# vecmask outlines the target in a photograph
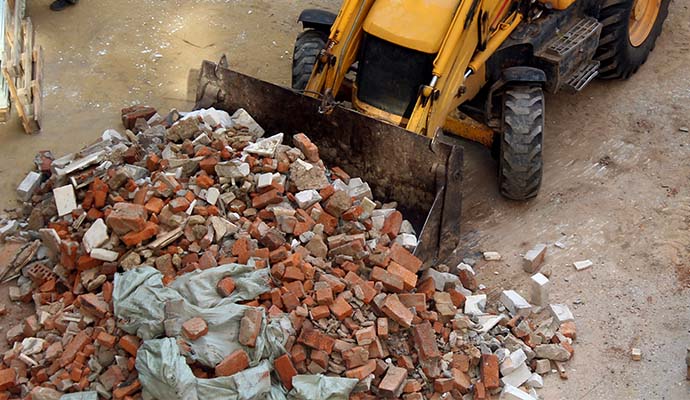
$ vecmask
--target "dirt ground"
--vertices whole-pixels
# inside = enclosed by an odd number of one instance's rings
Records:
[[[547,100],[548,117],[545,144],[546,173],[540,197],[523,205],[503,200],[496,191],[495,164],[485,149],[471,143],[466,146],[466,187],[463,202],[463,243],[456,256],[474,256],[478,251],[493,250],[503,253],[504,261],[478,264],[480,280],[494,292],[511,287],[527,295],[529,275],[521,270],[520,255],[539,242],[550,244],[545,267],[552,271],[551,301],[568,304],[575,314],[578,331],[575,356],[568,366],[568,381],[549,374],[541,393],[545,399],[690,399],[690,384],[685,379],[685,355],[690,339],[690,134],[679,130],[690,125],[690,11],[686,0],[673,0],[663,35],[649,61],[632,80],[624,82],[596,82],[580,94],[551,96]],[[173,107],[186,111],[194,104],[188,89],[189,70],[199,68],[202,59],[216,60],[226,52],[234,69],[280,84],[289,85],[292,44],[299,29],[296,18],[302,8],[319,6],[336,10],[338,1],[238,0],[82,0],[77,6],[57,14],[48,10],[49,0],[30,1],[27,12],[37,29],[37,41],[45,48],[44,96],[45,114],[42,134],[27,137],[15,120],[0,127],[0,205],[15,206],[14,189],[30,167],[36,150],[51,149],[57,156],[75,150],[95,139],[105,128],[119,127],[119,109],[136,102],[149,103],[163,110]],[[17,321],[21,308],[10,304],[11,314],[0,320],[5,327]],[[571,262],[592,259],[594,267],[577,273]],[[642,348],[642,362],[630,361],[630,347]],[[565,250],[552,246],[556,240],[566,244]],[[0,293],[6,299],[6,287]]]

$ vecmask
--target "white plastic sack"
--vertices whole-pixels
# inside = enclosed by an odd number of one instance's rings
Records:
[[[288,395],[288,400],[348,400],[350,393],[358,382],[358,380],[354,379],[335,377],[329,377],[322,375],[297,375],[292,379],[293,388]]]

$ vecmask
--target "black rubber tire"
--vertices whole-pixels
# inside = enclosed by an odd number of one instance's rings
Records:
[[[628,79],[645,63],[650,53],[654,48],[657,39],[661,33],[663,24],[667,17],[670,0],[662,0],[659,13],[653,27],[645,41],[640,46],[635,47],[631,44],[629,36],[629,27],[630,15],[633,9],[634,0],[603,0],[599,20],[603,25],[598,49],[596,50],[595,59],[601,62],[599,77],[603,79]]]
[[[312,29],[308,29],[300,33],[296,40],[293,54],[292,75],[292,88],[298,90],[302,90],[306,87],[320,51],[324,48],[329,36],[324,32]]]
[[[503,109],[499,164],[499,186],[501,194],[509,199],[523,201],[537,196],[541,185],[543,172],[543,160],[542,156],[544,124],[544,95],[541,87],[534,85],[515,85],[507,88],[503,96]]]

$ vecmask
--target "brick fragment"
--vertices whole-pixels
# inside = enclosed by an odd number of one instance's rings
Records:
[[[325,287],[316,290],[316,300],[318,304],[323,305],[328,305],[332,304],[334,300],[333,296],[333,292],[331,288],[329,287]]]
[[[230,376],[245,369],[249,367],[249,358],[247,354],[243,349],[239,349],[225,357],[215,368],[215,376]]]
[[[388,319],[384,317],[379,317],[381,318],[377,318],[376,324],[377,330],[377,336],[383,339],[385,339],[388,337],[389,331]]]
[[[429,321],[425,321],[420,324],[416,325],[412,328],[412,335],[415,346],[421,360],[427,360],[440,357],[441,355],[437,345],[434,331]]]
[[[292,378],[297,375],[297,371],[294,366],[288,354],[283,354],[283,355],[275,359],[274,364],[275,369],[281,381],[285,387],[288,391],[292,389]]]
[[[16,380],[17,378],[15,369],[11,368],[8,368],[0,370],[0,390],[5,390],[16,387],[17,383]]]
[[[408,329],[411,325],[414,316],[410,310],[403,305],[395,294],[391,294],[386,297],[382,305],[382,310],[387,316],[395,321],[403,327]]]
[[[317,320],[329,317],[330,315],[330,310],[328,306],[324,305],[320,306],[318,306],[311,309],[311,313],[313,320]]]
[[[235,289],[235,284],[234,280],[230,277],[224,277],[218,282],[217,286],[217,290],[219,294],[223,297],[227,297],[231,295]]]
[[[417,273],[421,267],[423,263],[420,259],[415,256],[401,245],[395,242],[390,249],[389,255],[391,259],[412,272]]]
[[[346,377],[356,379],[363,380],[375,371],[377,366],[376,361],[370,358],[364,365],[345,371]]]
[[[389,366],[386,374],[379,385],[379,392],[382,396],[398,398],[402,393],[404,383],[407,376],[407,371],[406,369],[393,366]]]
[[[491,390],[499,387],[500,383],[499,378],[499,368],[498,357],[494,354],[482,354],[481,358],[480,371],[480,376],[485,388]]]
[[[355,333],[355,337],[359,345],[362,346],[371,344],[376,338],[376,331],[374,325],[357,330]]]
[[[255,347],[256,345],[257,338],[261,330],[263,318],[262,308],[248,308],[245,312],[240,322],[239,343],[249,347]]]
[[[105,347],[110,348],[114,348],[115,345],[117,341],[117,337],[109,334],[106,332],[103,331],[99,332],[96,338],[99,344]]]
[[[353,314],[353,309],[347,301],[343,297],[338,297],[329,307],[331,311],[336,318],[341,321]]]
[[[368,362],[369,356],[369,352],[367,346],[358,346],[348,349],[342,352],[342,356],[346,366],[349,370],[363,365]]]
[[[208,326],[205,320],[199,317],[195,317],[185,321],[182,325],[182,332],[184,336],[191,340],[195,340],[205,335],[208,331]]]
[[[387,235],[390,239],[394,239],[398,234],[400,230],[403,220],[402,213],[396,210],[389,214],[389,216],[385,219],[384,224],[381,230],[381,235]]]
[[[453,389],[454,386],[453,379],[449,378],[439,378],[434,380],[434,391],[441,394],[449,392]]]
[[[132,356],[136,356],[140,343],[139,338],[133,335],[126,335],[121,337],[118,344],[124,350]]]
[[[457,368],[452,368],[451,371],[452,379],[454,387],[458,391],[463,394],[467,394],[471,388],[471,381],[469,375],[465,372],[464,372]]]
[[[403,281],[405,291],[409,291],[416,287],[418,277],[415,273],[405,268],[396,262],[392,261],[387,267],[387,271],[400,277]]]
[[[63,352],[61,356],[59,365],[62,367],[66,366],[74,360],[78,352],[91,341],[90,337],[83,330],[78,332],[76,336],[66,345]]]
[[[320,158],[318,148],[304,133],[299,133],[293,136],[293,142],[295,146],[302,152],[307,160],[311,162],[318,162]]]
[[[135,232],[143,230],[146,226],[146,222],[148,217],[147,212],[144,206],[131,203],[120,202],[116,204],[106,219],[106,223],[113,231],[119,235],[124,235],[130,232],[135,231]]]
[[[403,291],[405,287],[405,284],[403,280],[399,275],[393,274],[379,267],[374,267],[371,273],[370,278],[375,281],[380,281],[383,285],[386,290],[390,292],[398,293]]]
[[[327,335],[317,331],[313,330],[303,329],[298,337],[297,341],[313,349],[322,350],[330,354],[332,351],[335,343],[335,339]]]

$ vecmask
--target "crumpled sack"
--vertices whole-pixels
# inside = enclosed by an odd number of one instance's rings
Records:
[[[293,388],[289,393],[287,398],[290,400],[348,400],[350,392],[352,391],[359,381],[355,379],[335,377],[330,377],[322,375],[297,375],[292,379]]]
[[[162,272],[150,267],[142,267],[116,275],[113,296],[115,314],[120,320],[120,327],[126,331],[147,339],[163,336],[185,339],[182,335],[182,324],[191,318],[200,317],[208,323],[208,333],[199,339],[187,342],[190,358],[210,367],[214,367],[235,350],[244,349],[249,356],[251,366],[257,365],[260,360],[267,358],[273,359],[285,352],[284,345],[293,330],[287,317],[268,320],[264,315],[261,329],[254,348],[242,346],[238,341],[241,319],[248,307],[234,302],[253,299],[268,290],[268,269],[257,270],[253,267],[236,264],[228,264],[222,266],[193,272],[179,277],[167,287],[162,284]],[[232,276],[237,287],[229,297],[221,297],[216,290],[217,282],[227,276]]]
[[[270,290],[269,269],[256,269],[252,266],[228,264],[201,271],[197,270],[179,277],[166,287],[161,272],[152,267],[141,267],[116,275],[113,293],[114,312],[120,329],[145,339],[137,354],[136,367],[146,396],[157,399],[174,400],[189,400],[221,398],[235,400],[253,399],[266,400],[346,400],[358,380],[345,378],[305,375],[293,377],[293,388],[288,395],[279,380],[270,378],[274,359],[286,352],[284,346],[294,329],[286,315],[268,319],[265,314],[255,347],[244,347],[238,341],[240,321],[248,307],[235,302],[251,300]],[[205,379],[195,378],[184,356],[213,368],[228,355],[241,347],[250,357],[250,368],[228,377]],[[193,317],[202,317],[208,323],[208,334],[189,342],[181,334],[181,324]],[[231,296],[223,298],[218,293],[216,287],[218,281],[227,276],[233,277],[236,287]],[[165,335],[169,337],[161,339],[154,339]],[[179,346],[177,341],[187,341]]]
[[[156,399],[174,400],[221,399],[237,400],[264,399],[269,400],[285,398],[279,392],[275,398],[272,394],[272,390],[270,373],[271,365],[266,359],[256,366],[227,377],[219,377],[211,379],[203,379],[195,377],[180,352],[175,339],[169,338],[145,341],[138,351],[135,365],[139,375],[145,394]]]

